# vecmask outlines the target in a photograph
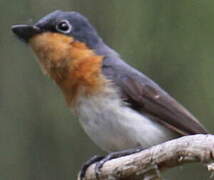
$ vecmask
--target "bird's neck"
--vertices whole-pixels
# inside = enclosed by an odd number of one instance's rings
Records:
[[[66,100],[69,105],[73,105],[77,100],[80,96],[89,96],[93,94],[98,93],[105,86],[106,80],[102,74],[102,69],[103,57],[97,54],[92,50],[88,48],[86,44],[76,41],[71,37],[70,37],[55,33],[45,33],[36,37],[31,40],[31,45],[33,49],[36,53],[39,58],[39,61],[45,71],[59,86],[62,90],[65,96]]]
[[[101,73],[102,57],[98,56],[91,56],[81,59],[75,59],[67,68],[67,73],[63,79],[60,78],[61,75],[57,76],[59,72],[52,72],[51,75],[56,82],[62,90],[65,96],[66,100],[69,105],[75,105],[75,104],[81,96],[86,96],[88,97],[98,93],[104,88],[105,84],[105,79]]]
[[[73,43],[72,48],[68,51],[70,51],[70,54],[66,57],[70,57],[66,60],[64,67],[63,68],[51,69],[50,75],[52,77],[62,90],[64,94],[66,100],[69,105],[75,105],[75,104],[81,96],[90,96],[97,93],[103,89],[106,80],[105,79],[102,74],[102,69],[101,71],[103,61],[103,57],[99,56],[92,52],[87,49],[83,44],[76,42],[77,43]]]

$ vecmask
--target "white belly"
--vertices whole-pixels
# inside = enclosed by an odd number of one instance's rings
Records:
[[[88,135],[99,147],[108,152],[121,150],[141,146],[145,148],[168,140],[177,136],[171,131],[167,129],[158,123],[152,121],[145,116],[133,110],[127,106],[123,104],[116,93],[112,94],[111,91],[110,93],[100,94],[99,95],[82,98],[79,100],[78,107],[76,110],[81,124]]]

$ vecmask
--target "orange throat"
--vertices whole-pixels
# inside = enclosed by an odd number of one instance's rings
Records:
[[[30,44],[32,48],[38,57],[39,58],[39,62],[44,72],[50,76],[59,86],[62,90],[65,96],[66,100],[69,105],[74,105],[77,101],[79,96],[89,96],[98,92],[101,91],[107,81],[102,74],[101,69],[103,58],[104,57],[96,55],[94,51],[90,49],[83,43],[75,40],[71,37],[57,33],[52,33],[48,32],[37,35],[30,40]]]

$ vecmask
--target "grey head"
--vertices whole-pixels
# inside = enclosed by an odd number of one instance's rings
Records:
[[[30,38],[37,34],[44,32],[55,32],[64,34],[70,36],[74,37],[75,40],[86,43],[89,48],[94,49],[101,43],[102,43],[102,40],[98,35],[95,29],[90,23],[87,18],[80,14],[80,13],[72,11],[73,12],[68,12],[57,10],[42,18],[37,22],[33,25],[16,25],[12,26],[12,30],[18,37],[26,42],[28,42]]]

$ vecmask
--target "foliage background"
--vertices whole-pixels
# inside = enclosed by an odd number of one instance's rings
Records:
[[[30,49],[14,37],[10,30],[11,25],[22,23],[31,23],[50,12],[56,9],[79,11],[89,18],[105,41],[112,47],[118,51],[125,60],[150,76],[190,110],[212,133],[214,128],[214,85],[213,81],[214,53],[214,20],[214,1],[210,0],[199,1],[193,0],[181,0],[177,1],[163,0],[137,0],[133,1],[127,0],[94,0],[90,1],[82,0],[26,0],[12,1],[0,0],[0,7],[0,81],[0,180],[64,180],[75,179],[81,163],[93,155],[102,153],[87,137],[79,125],[77,120],[66,107],[63,97],[58,88],[48,78],[43,76]],[[209,175],[204,167],[197,165],[187,165],[164,173],[165,179],[182,180],[193,179],[197,180],[208,179]]]

